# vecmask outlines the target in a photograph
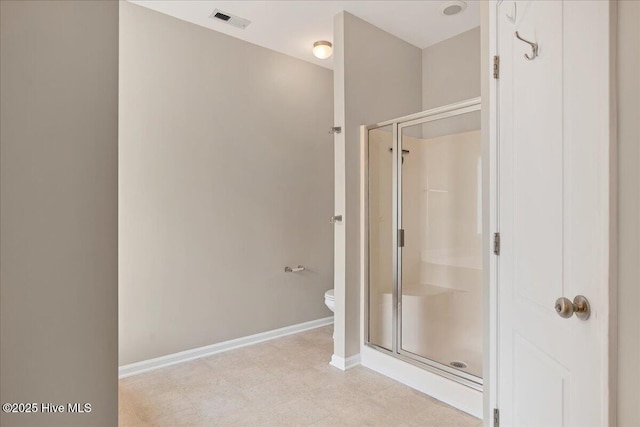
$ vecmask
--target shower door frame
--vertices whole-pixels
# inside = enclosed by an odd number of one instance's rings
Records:
[[[402,325],[402,306],[401,302],[402,288],[402,249],[398,244],[399,233],[402,228],[402,181],[401,177],[402,167],[401,136],[403,128],[461,115],[481,110],[481,98],[478,97],[374,124],[361,126],[363,169],[361,187],[361,209],[364,215],[361,232],[363,237],[362,262],[361,266],[364,291],[363,306],[363,319],[364,345],[444,377],[480,391],[483,391],[483,379],[441,363],[402,349],[401,331]],[[369,262],[369,130],[392,126],[392,146],[393,152],[392,175],[392,245],[392,269],[393,273],[392,296],[392,346],[391,350],[371,342],[369,327],[370,321]]]

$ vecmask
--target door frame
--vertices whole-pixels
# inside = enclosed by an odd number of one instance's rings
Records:
[[[483,425],[487,427],[498,427],[497,414],[499,407],[497,386],[498,382],[498,339],[499,335],[498,314],[498,279],[499,257],[493,254],[492,236],[499,230],[498,223],[499,200],[498,195],[498,104],[498,81],[493,76],[493,59],[497,54],[497,17],[498,7],[502,0],[490,0],[481,5],[481,40],[482,57],[481,62],[481,88],[482,108],[481,145],[483,164],[483,229],[486,234],[485,247],[483,252],[484,290],[483,306],[485,339],[483,349],[484,388],[483,393]]]
[[[481,6],[481,25],[483,32],[481,40],[482,70],[481,96],[482,100],[482,148],[484,189],[483,202],[483,228],[487,233],[484,266],[485,270],[484,291],[485,298],[483,306],[485,339],[484,354],[484,427],[497,427],[500,404],[498,389],[499,379],[499,306],[500,302],[499,259],[493,252],[493,236],[500,231],[499,222],[500,203],[499,194],[499,122],[500,118],[499,93],[499,78],[494,77],[494,59],[498,54],[498,7],[504,0],[490,0]],[[609,94],[608,98],[609,124],[608,194],[609,210],[609,265],[608,302],[603,320],[606,339],[602,347],[603,366],[607,390],[602,390],[604,405],[603,416],[611,426],[616,426],[617,352],[617,162],[616,68],[617,2],[609,0]]]

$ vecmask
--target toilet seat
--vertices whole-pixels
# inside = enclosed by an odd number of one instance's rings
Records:
[[[334,289],[331,289],[325,292],[325,304],[333,313],[335,306],[335,300]]]

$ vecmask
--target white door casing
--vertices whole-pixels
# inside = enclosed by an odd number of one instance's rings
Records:
[[[497,84],[498,224],[501,240],[498,268],[498,346],[497,401],[500,412],[500,426],[606,426],[609,422],[609,366],[610,218],[610,151],[612,146],[610,108],[610,4],[606,1],[503,1],[496,4],[497,52],[500,58],[500,74]],[[584,295],[591,304],[591,316],[586,322],[574,316],[568,319],[561,318],[554,309],[556,299],[563,296],[572,300],[577,295]],[[538,56],[529,61],[524,55],[533,56],[532,47],[515,37],[516,30],[522,38],[539,44]]]

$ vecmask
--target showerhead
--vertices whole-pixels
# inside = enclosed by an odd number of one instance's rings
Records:
[[[409,154],[411,152],[408,150],[403,149],[402,152],[402,163],[404,163],[404,156]],[[389,152],[393,152],[393,148],[389,148]]]

